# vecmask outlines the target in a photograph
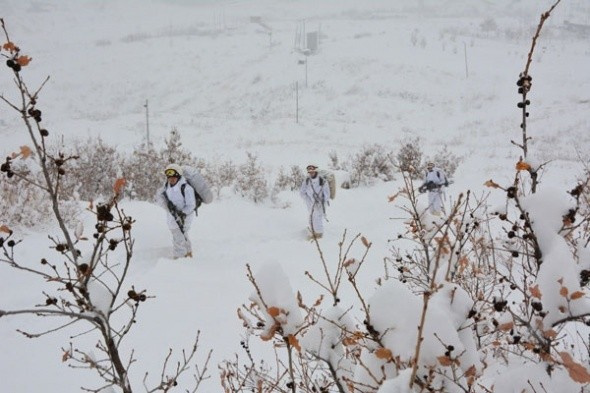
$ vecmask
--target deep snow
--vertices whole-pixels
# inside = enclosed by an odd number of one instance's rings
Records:
[[[520,151],[509,142],[521,138],[515,81],[525,64],[533,28],[549,1],[531,5],[510,2],[427,2],[429,10],[417,10],[413,1],[133,1],[63,2],[3,0],[0,10],[13,40],[34,59],[25,76],[32,87],[51,76],[40,97],[45,108],[43,121],[56,137],[84,139],[95,135],[127,152],[145,138],[145,101],[149,99],[151,139],[160,145],[172,127],[180,129],[184,144],[202,159],[245,161],[245,151],[254,152],[272,174],[279,168],[316,162],[326,167],[331,150],[343,158],[369,143],[379,143],[395,149],[408,138],[420,137],[426,154],[433,155],[442,144],[463,158],[447,196],[449,201],[464,189],[487,193],[482,183],[491,178],[500,183],[510,181]],[[316,298],[320,290],[303,275],[303,271],[322,272],[314,245],[305,240],[305,209],[296,192],[279,195],[289,207],[281,208],[269,203],[256,205],[226,191],[214,204],[203,207],[190,235],[197,252],[193,260],[171,260],[170,240],[163,211],[148,202],[123,201],[122,207],[137,220],[135,254],[128,282],[157,296],[144,304],[127,345],[136,349],[137,363],[131,368],[137,391],[146,370],[155,378],[168,348],[188,348],[198,329],[202,331],[200,356],[212,347],[211,378],[201,391],[220,391],[216,364],[239,350],[242,328],[235,311],[253,292],[245,276],[246,262],[254,269],[277,262],[288,275],[292,288],[300,289],[307,300]],[[533,85],[530,124],[532,157],[540,161],[552,160],[542,182],[570,186],[581,172],[580,159],[588,161],[589,50],[587,38],[559,37],[568,6],[558,8],[543,32],[532,64]],[[68,369],[61,361],[62,349],[83,326],[33,340],[21,336],[16,329],[38,332],[56,325],[47,319],[16,317],[0,320],[0,379],[3,392],[75,392],[98,384],[94,373]],[[374,287],[392,238],[401,226],[400,211],[386,199],[401,187],[398,181],[350,190],[340,190],[328,213],[327,233],[321,243],[329,260],[337,260],[337,244],[346,228],[350,237],[360,232],[374,244],[359,281],[368,292]],[[28,307],[41,301],[35,280],[0,264],[1,308]],[[0,153],[5,155],[28,142],[16,116],[6,106],[0,106]],[[308,58],[308,85],[305,89],[305,67],[297,63],[305,57],[293,49],[295,33],[303,18],[308,31],[321,28],[320,51]],[[18,257],[34,263],[47,253],[49,228],[16,233],[25,240]],[[491,17],[499,24],[500,36],[484,33],[479,24]],[[261,26],[250,22],[250,16],[259,16],[272,30],[271,41]],[[294,83],[299,82],[300,120],[296,125]],[[3,76],[0,93],[10,97],[15,87]],[[507,39],[502,32],[511,28],[523,34],[520,40]],[[415,29],[419,38],[416,47],[410,41]],[[85,214],[86,228],[93,228],[92,218]],[[89,336],[77,340],[94,345]],[[492,205],[502,197],[491,194]]]

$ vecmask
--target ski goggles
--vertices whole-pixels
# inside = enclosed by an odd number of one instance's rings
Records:
[[[172,169],[168,169],[164,171],[166,172],[165,173],[166,177],[179,177],[179,175],[176,170]]]
[[[308,165],[306,169],[307,169],[307,173],[308,172],[316,171],[317,169],[317,167],[313,165]]]

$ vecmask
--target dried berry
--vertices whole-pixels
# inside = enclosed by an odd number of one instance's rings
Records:
[[[495,311],[499,312],[503,311],[507,304],[507,301],[505,300],[501,300],[499,301],[495,301],[493,304]]]
[[[513,337],[513,344],[518,344],[520,342],[521,338],[521,336],[517,336],[519,335]]]
[[[511,257],[518,257],[519,255],[518,251],[512,251],[511,255],[513,256]]]
[[[113,214],[110,211],[110,206],[106,204],[101,204],[97,206],[97,219],[100,221],[112,221],[114,218]]]
[[[14,240],[9,240],[7,243],[8,247],[12,247],[11,248],[15,246],[15,244],[16,244]]]
[[[509,231],[507,235],[509,239],[510,238],[514,238],[515,236],[515,232],[513,231]]]
[[[506,190],[507,192],[507,197],[510,198],[515,198],[517,192],[516,187],[512,186]]]
[[[49,132],[45,129],[40,129],[40,133],[42,137],[47,137],[49,134]]]

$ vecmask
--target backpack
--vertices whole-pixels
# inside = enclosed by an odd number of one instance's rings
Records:
[[[330,199],[335,199],[336,189],[336,180],[333,172],[327,170],[321,169],[318,172],[319,180],[319,184],[323,187],[325,181],[327,181],[330,192]],[[306,182],[308,185],[310,181],[309,176],[306,180]]]
[[[184,166],[183,169],[184,173],[183,175],[188,183],[190,184],[194,191],[196,204],[195,210],[195,214],[199,215],[198,214],[197,210],[203,202],[207,204],[212,202],[213,196],[209,186],[204,178],[196,168]],[[181,192],[184,198],[185,194],[185,188],[186,184],[181,185]]]

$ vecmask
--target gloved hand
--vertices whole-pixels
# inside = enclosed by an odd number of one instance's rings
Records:
[[[449,184],[448,180],[445,180],[444,186],[447,187],[449,186]]]
[[[420,193],[424,193],[426,190],[426,185],[424,184],[422,185],[418,188],[418,190]]]

